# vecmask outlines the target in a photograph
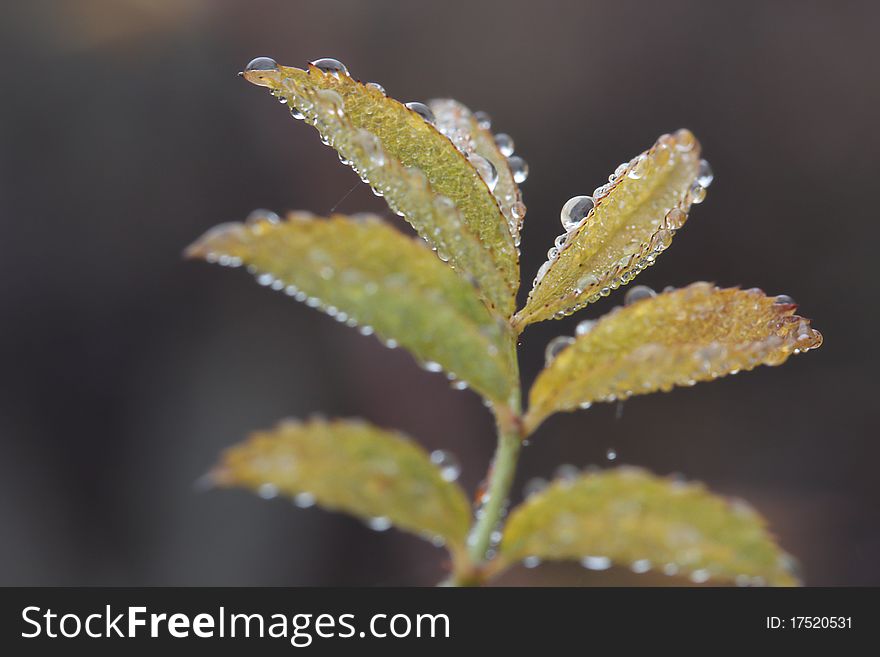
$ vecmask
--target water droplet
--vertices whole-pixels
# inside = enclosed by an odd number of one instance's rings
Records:
[[[491,191],[494,191],[499,178],[498,172],[495,166],[487,159],[477,154],[471,154],[468,158],[469,162],[474,166],[480,176],[487,185]]]
[[[393,339],[389,339],[385,341],[385,345],[390,349],[394,349],[398,347],[398,342]]]
[[[585,335],[591,331],[595,326],[597,324],[597,320],[586,319],[580,322],[576,327],[575,331],[575,335],[579,336],[581,335]]]
[[[781,305],[796,305],[796,301],[791,297],[784,294],[776,295],[774,303]]]
[[[449,452],[444,450],[435,450],[430,455],[431,462],[439,468],[441,476],[444,480],[449,482],[456,481],[460,475],[461,471],[461,466],[457,458]]]
[[[257,283],[262,286],[269,286],[273,283],[275,279],[272,275],[268,273],[263,273],[265,274],[260,274],[257,278]]]
[[[245,223],[252,226],[264,221],[269,223],[276,224],[280,223],[281,220],[278,214],[270,210],[264,209],[255,209],[246,218]]]
[[[290,110],[291,116],[295,119],[299,120],[303,120],[305,117],[303,113],[296,108],[292,106],[291,105]]]
[[[341,62],[333,58],[321,58],[311,62],[311,64],[326,74],[330,74],[338,78],[340,74],[347,75],[349,74],[347,67]]]
[[[696,183],[690,188],[687,197],[689,204],[697,204],[701,203],[705,200],[706,196],[706,188]]]
[[[563,464],[558,466],[554,472],[554,479],[556,479],[570,482],[575,480],[581,476],[581,469],[572,464]]]
[[[527,162],[521,157],[515,155],[508,158],[508,164],[511,170],[515,182],[519,184],[525,182],[528,176],[529,170]]]
[[[603,185],[596,188],[593,192],[593,196],[594,202],[597,201],[605,196],[609,193],[611,186],[609,185]]]
[[[481,129],[488,130],[491,128],[491,117],[487,112],[483,111],[476,111],[473,116],[478,125]]]
[[[709,580],[710,574],[708,570],[704,569],[697,569],[690,573],[689,577],[692,582],[697,583],[703,583]]]
[[[568,336],[557,336],[548,343],[545,350],[545,366],[549,366],[561,351],[575,342],[575,338]]]
[[[385,96],[386,92],[385,88],[381,85],[377,83],[373,82],[368,82],[365,86],[376,90],[380,92]]]
[[[541,564],[541,559],[536,556],[528,556],[522,560],[525,567],[530,569],[535,568]]]
[[[498,133],[494,138],[497,147],[501,153],[506,157],[513,155],[514,151],[514,143],[513,139],[509,134],[503,133]]]
[[[560,217],[563,228],[568,232],[576,228],[588,215],[595,205],[592,196],[574,196],[566,202],[562,208],[560,213]]]
[[[683,226],[687,219],[687,214],[679,208],[673,208],[665,215],[665,227],[672,230],[677,230]]]
[[[378,516],[369,519],[365,522],[370,529],[377,531],[385,531],[389,529],[392,525],[391,521],[388,517],[382,516]]]
[[[696,138],[690,130],[684,129],[679,129],[675,134],[676,148],[681,151],[691,151],[696,145]]]
[[[644,177],[648,168],[648,160],[647,155],[641,154],[634,161],[631,168],[627,174],[629,178],[638,180]]]
[[[651,569],[651,564],[650,560],[644,559],[640,559],[633,562],[630,567],[633,572],[641,574],[647,572]]]
[[[433,361],[426,361],[423,365],[424,369],[429,372],[441,372],[443,368],[441,364]]]
[[[427,122],[433,125],[435,121],[434,114],[428,106],[420,102],[409,102],[404,105],[418,114]]]
[[[523,496],[527,498],[546,489],[549,484],[547,480],[541,477],[534,477],[527,481],[523,489]]]
[[[641,300],[657,296],[656,292],[650,287],[643,285],[638,285],[628,289],[624,297],[624,305],[630,305]]]
[[[705,159],[701,159],[699,165],[698,172],[696,180],[697,184],[704,188],[708,187],[714,181],[714,175],[710,165]]]
[[[612,461],[616,460],[618,455],[617,454],[616,450],[612,448],[610,448],[606,450],[606,458],[609,462]]]
[[[258,496],[264,499],[272,499],[278,496],[278,487],[273,484],[269,483],[264,484],[260,485],[257,491]]]
[[[308,508],[314,506],[316,502],[315,496],[309,492],[301,492],[296,495],[293,499],[293,503],[300,508]]]
[[[518,220],[522,220],[526,214],[526,206],[521,202],[517,202],[511,206],[511,213],[513,217]]]
[[[257,57],[250,61],[245,68],[246,71],[275,71],[279,69],[276,61],[268,57]]]
[[[603,556],[584,556],[581,561],[582,566],[590,570],[600,571],[609,569],[612,564],[610,558]]]

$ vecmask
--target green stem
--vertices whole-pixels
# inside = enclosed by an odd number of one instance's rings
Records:
[[[515,385],[507,405],[499,405],[493,408],[496,421],[498,443],[491,467],[487,476],[486,502],[482,507],[482,513],[472,526],[469,544],[468,555],[471,562],[471,572],[463,577],[456,577],[456,584],[480,584],[483,580],[480,572],[485,565],[487,552],[491,543],[491,536],[501,521],[513,482],[523,437],[516,334],[512,331],[509,349],[509,354]]]
[[[498,443],[491,470],[487,490],[488,499],[482,508],[483,514],[475,523],[470,544],[470,557],[475,564],[481,564],[485,559],[491,540],[491,535],[501,519],[514,477],[522,440],[517,421],[510,427],[505,426],[499,417],[498,426]]]

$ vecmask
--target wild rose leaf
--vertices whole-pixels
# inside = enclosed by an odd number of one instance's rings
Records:
[[[493,134],[486,124],[488,120],[470,111],[466,106],[452,99],[435,99],[427,102],[435,117],[435,124],[440,131],[451,139],[454,145],[466,155],[487,183],[508,223],[509,230],[516,246],[520,244],[520,233],[526,211],[510,159],[501,152]],[[515,172],[522,178],[528,171],[520,166]],[[506,148],[512,148],[506,135],[500,135]],[[514,164],[523,162],[521,158],[516,158]]]
[[[754,510],[740,502],[734,503],[712,494],[701,485],[657,477],[639,469],[625,467],[560,481],[534,495],[513,511],[505,529],[499,552],[497,570],[528,558],[546,560],[579,560],[588,568],[604,569],[613,564],[630,567],[637,572],[655,569],[670,575],[689,576],[693,582],[760,584],[787,586],[798,584],[791,571],[792,561],[776,544],[765,528],[765,522]]]
[[[438,260],[419,240],[405,236],[376,217],[347,218],[338,215],[325,220],[301,213],[291,213],[284,222],[267,217],[246,223],[225,224],[211,230],[189,248],[188,255],[226,264],[247,265],[260,282],[322,309],[353,326],[359,324],[362,333],[376,332],[386,343],[403,345],[430,370],[443,369],[490,400],[506,402],[514,385],[513,365],[509,360],[511,333],[507,323],[490,312],[475,294],[473,287]]]
[[[376,191],[384,196],[392,209],[402,214],[431,245],[460,273],[475,280],[484,300],[506,318],[512,314],[519,281],[518,255],[505,218],[486,183],[465,155],[420,114],[386,95],[381,89],[355,80],[343,70],[328,72],[310,64],[308,71],[281,66],[273,70],[248,70],[243,74],[249,81],[268,88],[317,129],[325,142],[335,148]]]
[[[454,553],[463,549],[470,519],[470,504],[460,486],[446,479],[443,472],[419,446],[401,434],[381,429],[359,420],[311,420],[304,423],[288,420],[269,430],[254,433],[245,441],[226,450],[217,466],[210,473],[210,481],[217,486],[246,488],[266,497],[281,495],[292,497],[301,507],[315,503],[329,510],[346,512],[364,519],[377,528],[387,528],[389,524],[438,542],[441,538]]]
[[[599,401],[608,401],[713,379],[761,365],[779,365],[792,354],[818,347],[822,341],[821,334],[810,327],[809,321],[794,314],[796,307],[787,297],[769,297],[759,290],[720,289],[708,283],[694,283],[687,287],[644,299],[616,309],[599,319],[589,331],[579,336],[558,354],[536,380],[530,392],[530,407],[526,420],[528,430],[534,430],[546,417],[555,412],[575,409]]]
[[[674,136],[664,134],[652,148],[619,167],[612,182],[596,190],[592,199],[595,204],[586,216],[581,215],[591,207],[589,202],[566,204],[562,213],[572,222],[551,251],[552,256],[540,269],[525,307],[515,316],[515,323],[520,330],[528,324],[570,314],[632,280],[637,274],[656,260],[657,255],[668,247],[676,230],[684,224],[691,205],[702,200],[706,188],[695,183],[699,180],[708,185],[712,177],[700,160],[700,145],[688,130],[679,130]]]

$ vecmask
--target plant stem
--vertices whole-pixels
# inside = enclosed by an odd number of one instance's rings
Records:
[[[488,499],[482,509],[482,514],[473,527],[470,545],[470,557],[477,564],[481,564],[484,560],[491,541],[491,535],[501,519],[514,478],[521,442],[521,436],[517,422],[509,423],[513,426],[506,427],[499,417],[498,426],[498,444],[489,476],[487,492]]]
[[[502,518],[513,482],[523,437],[522,429],[521,406],[517,350],[517,338],[515,332],[511,334],[509,357],[516,383],[507,405],[500,405],[493,408],[496,422],[498,442],[493,460],[487,476],[486,502],[481,508],[482,512],[473,525],[469,541],[469,556],[474,572],[469,578],[458,578],[457,584],[480,584],[483,580],[480,571],[485,564],[487,551],[491,543],[491,537]]]

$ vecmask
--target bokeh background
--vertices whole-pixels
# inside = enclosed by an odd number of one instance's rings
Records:
[[[493,115],[495,130],[511,133],[532,171],[524,189],[528,209],[522,254],[523,280],[530,281],[559,228],[558,211],[568,197],[590,191],[662,133],[687,125],[699,136],[717,179],[672,247],[638,282],[660,288],[702,279],[792,295],[827,338],[822,349],[774,367],[687,389],[551,418],[525,449],[517,490],[532,476],[549,477],[560,463],[607,466],[606,449],[616,449],[619,461],[705,481],[716,491],[750,500],[766,517],[784,547],[799,558],[808,585],[880,585],[878,395],[877,166],[880,81],[877,3],[727,2],[489,2],[80,0],[4,4],[0,16],[0,223],[0,387],[0,584],[220,585],[431,584],[443,576],[443,552],[397,531],[375,533],[356,520],[233,491],[198,493],[192,485],[225,447],[283,417],[321,414],[362,417],[410,433],[429,449],[448,448],[465,464],[461,482],[473,492],[494,449],[491,419],[475,395],[451,390],[443,377],[418,369],[410,358],[255,283],[244,273],[181,260],[181,250],[212,224],[241,219],[255,208],[390,212],[357,179],[312,132],[235,73],[258,54],[295,66],[325,55],[340,58],[360,79],[377,81],[402,101],[449,95]],[[574,317],[529,328],[522,347],[523,379],[529,383],[541,366],[546,342],[622,301],[621,292]],[[513,571],[506,583],[669,583],[616,570],[594,575],[566,566]]]

